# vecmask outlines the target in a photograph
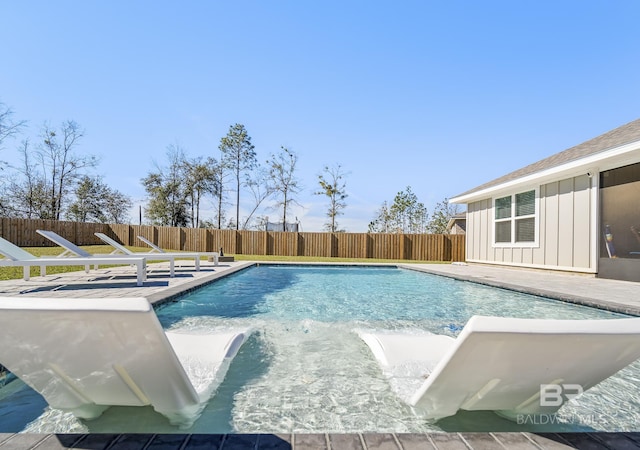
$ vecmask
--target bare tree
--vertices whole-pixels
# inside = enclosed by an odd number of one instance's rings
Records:
[[[12,215],[25,218],[49,218],[48,206],[50,203],[48,194],[49,190],[45,182],[45,178],[37,166],[32,161],[31,156],[30,143],[28,139],[23,141],[19,151],[22,157],[22,166],[16,170],[21,176],[21,178],[14,178],[11,183],[9,189],[11,195]]]
[[[225,169],[230,170],[234,177],[236,182],[236,210],[235,227],[239,230],[240,189],[243,184],[241,175],[247,171],[255,168],[257,161],[254,146],[251,142],[251,138],[248,134],[244,126],[240,124],[235,124],[229,128],[228,134],[222,138],[219,148],[222,153],[222,162]]]
[[[25,121],[14,121],[12,117],[14,112],[7,106],[4,103],[0,102],[0,150],[3,149],[2,145],[5,140],[18,134],[21,129],[23,128],[26,123]],[[3,170],[6,162],[0,160],[0,170]]]
[[[248,229],[254,215],[260,206],[268,199],[273,196],[275,190],[272,184],[268,171],[261,167],[259,167],[247,176],[246,184],[253,198],[253,207],[244,221],[241,229]],[[263,221],[263,218],[257,218],[258,222]]]
[[[328,197],[329,201],[329,207],[327,213],[329,220],[325,225],[326,229],[331,232],[336,232],[338,225],[336,221],[337,216],[341,215],[343,210],[346,206],[345,200],[348,196],[346,192],[346,184],[344,181],[345,174],[342,169],[340,164],[331,167],[325,166],[323,170],[324,174],[318,175],[318,181],[321,189],[314,194],[319,195],[324,195]]]
[[[48,124],[44,124],[41,135],[43,141],[36,151],[36,156],[39,161],[44,179],[49,192],[48,199],[48,219],[60,220],[66,198],[71,186],[83,175],[83,170],[97,165],[97,157],[90,155],[77,155],[75,150],[84,134],[82,130],[76,122],[70,120],[63,123],[59,132],[52,128]]]
[[[275,206],[283,208],[283,231],[286,231],[287,210],[291,203],[297,203],[294,198],[294,195],[300,192],[301,188],[299,180],[294,175],[297,162],[297,156],[293,151],[281,146],[281,151],[277,154],[272,155],[271,160],[266,162],[269,166],[269,176],[272,181],[274,192],[281,195]]]
[[[12,117],[14,112],[7,106],[4,103],[0,102],[0,149],[3,142],[7,138],[15,136],[26,123],[25,121],[14,121]]]
[[[67,121],[62,124],[59,132],[46,124],[42,127],[41,140],[33,150],[29,141],[25,140],[19,149],[22,159],[22,163],[17,169],[18,176],[12,178],[7,189],[11,194],[10,198],[12,214],[19,217],[60,220],[73,188],[78,180],[84,175],[84,169],[94,167],[97,163],[95,156],[87,155],[78,156],[75,152],[83,133],[78,124],[72,121]]]

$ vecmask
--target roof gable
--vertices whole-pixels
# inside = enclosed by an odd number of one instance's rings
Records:
[[[587,157],[595,154],[601,152],[640,140],[640,119],[633,121],[599,136],[563,151],[505,175],[456,196],[457,197],[462,197],[515,180],[530,175]]]

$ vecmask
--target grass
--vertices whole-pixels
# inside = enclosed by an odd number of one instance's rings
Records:
[[[249,255],[234,255],[236,261],[267,261],[276,262],[280,261],[295,262],[320,262],[351,263],[355,262],[362,263],[427,263],[431,264],[446,263],[450,262],[430,261],[413,261],[388,259],[354,258],[320,257],[290,256]],[[58,256],[62,251],[60,247],[26,247],[23,249],[36,256]],[[0,280],[22,279],[23,275],[23,271],[22,267],[0,267]],[[84,266],[47,266],[47,274],[53,274],[80,271],[84,271]],[[114,249],[107,245],[80,246],[91,254],[109,254]],[[148,248],[144,247],[138,247],[128,246],[126,247],[135,252],[148,252]],[[40,271],[39,267],[31,267],[31,276],[40,276]]]
[[[323,262],[346,263],[379,263],[428,264],[450,264],[450,261],[423,261],[411,260],[389,259],[359,258],[318,257],[306,256],[283,256],[261,255],[234,255],[236,261],[265,261],[276,262],[280,261],[295,262]]]

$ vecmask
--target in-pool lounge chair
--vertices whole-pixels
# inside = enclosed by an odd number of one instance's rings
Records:
[[[128,255],[140,256],[141,255],[146,257],[151,260],[173,259],[178,258],[193,258],[195,262],[195,267],[196,271],[200,271],[200,259],[204,254],[196,252],[150,252],[145,253],[141,252],[133,252],[113,239],[103,233],[96,232],[95,235],[105,243],[112,246],[115,249],[113,253],[120,253]],[[216,256],[214,265],[218,265],[218,260]]]
[[[52,231],[44,230],[36,230],[37,233],[57,244],[66,250],[56,257],[65,257],[72,255],[89,258],[90,257],[99,257],[109,259],[117,258],[124,259],[132,257],[134,258],[145,257],[145,258],[149,255],[141,254],[136,254],[132,252],[123,255],[109,254],[99,255],[90,253],[74,244],[65,238]],[[175,257],[170,255],[165,259],[169,260],[170,270],[170,277],[174,277],[175,271]]]
[[[10,242],[0,237],[0,253],[6,258],[0,261],[0,266],[23,267],[23,277],[25,281],[30,279],[30,267],[40,267],[41,276],[46,276],[46,266],[84,266],[87,274],[91,265],[135,265],[137,269],[137,285],[141,287],[146,279],[146,260],[142,255],[139,257],[116,257],[109,255],[105,255],[105,257],[95,256],[62,258],[52,257],[38,257],[32,254]]]
[[[247,329],[229,329],[210,334],[186,334],[164,331],[149,302],[143,298],[110,298],[106,299],[14,297],[0,297],[0,363],[44,397],[51,407],[70,412],[82,419],[96,419],[107,408],[114,405],[135,406],[151,405],[156,411],[166,416],[172,424],[186,428],[192,425],[224,377],[232,359],[251,331]]]
[[[568,397],[587,390],[640,358],[640,318],[597,320],[563,320],[521,319],[473,316],[456,339],[446,336],[423,333],[355,330],[369,347],[388,378],[394,391],[425,418],[435,420],[454,415],[459,410],[489,410],[511,419],[517,419],[518,415],[553,414],[566,402]]]

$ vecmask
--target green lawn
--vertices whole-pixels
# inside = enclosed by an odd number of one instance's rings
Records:
[[[324,262],[347,263],[353,262],[366,263],[448,263],[446,262],[422,261],[411,261],[380,259],[358,258],[305,257],[301,256],[292,257],[282,256],[247,255],[235,255],[236,261],[276,261],[311,262]],[[63,252],[60,247],[25,247],[24,249],[30,253],[37,256],[56,256]],[[0,280],[21,279],[23,275],[23,271],[22,267],[0,267]],[[47,269],[47,274],[63,273],[84,270],[84,266],[49,266]],[[105,245],[96,245],[92,246],[82,246],[80,247],[92,254],[108,254],[112,251],[112,247]],[[148,252],[148,248],[144,247],[132,247],[128,246],[129,249],[135,252]],[[40,271],[39,267],[31,267],[31,276],[40,276]]]
[[[418,264],[450,264],[450,262],[442,261],[424,261],[408,260],[386,259],[360,258],[317,257],[303,256],[276,256],[254,255],[235,255],[235,260],[240,261],[282,261],[305,262],[323,262],[346,263],[354,262],[363,263],[404,263],[409,264],[413,263]]]

